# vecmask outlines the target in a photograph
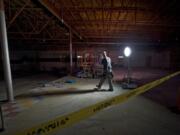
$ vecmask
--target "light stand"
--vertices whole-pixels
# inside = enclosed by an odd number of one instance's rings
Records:
[[[131,79],[130,66],[130,62],[131,48],[130,47],[126,47],[124,50],[124,54],[126,59],[127,59],[127,70],[128,68],[127,73],[127,81],[125,78],[125,82],[122,83],[122,88],[127,89],[132,89],[137,88],[137,84],[133,83]]]

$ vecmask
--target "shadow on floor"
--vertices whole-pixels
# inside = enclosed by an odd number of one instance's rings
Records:
[[[81,90],[75,89],[71,90],[65,89],[60,91],[58,90],[46,91],[34,92],[22,94],[15,97],[16,99],[20,99],[34,97],[44,96],[48,96],[63,95],[78,94],[84,94],[96,92],[109,92],[108,90],[102,89],[101,90],[91,89]]]
[[[177,113],[175,114],[180,114],[180,110],[177,108],[178,104],[177,99],[178,101],[178,96],[180,93],[180,75],[176,76],[165,82],[149,91],[143,94],[143,96],[153,101],[166,107],[172,112]]]

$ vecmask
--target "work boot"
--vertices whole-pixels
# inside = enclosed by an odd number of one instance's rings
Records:
[[[98,90],[100,90],[101,89],[98,84],[97,86],[96,84],[96,88],[93,89]]]
[[[113,89],[108,89],[108,91],[113,91]]]

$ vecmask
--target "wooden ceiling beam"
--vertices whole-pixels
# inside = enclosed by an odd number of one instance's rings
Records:
[[[141,21],[134,23],[135,22],[130,22],[127,20],[103,20],[105,21],[101,20],[84,20],[83,24],[85,22],[87,24],[93,24],[91,23],[97,24],[101,24],[105,23],[103,24],[109,24],[110,22],[111,26],[117,26],[119,24],[127,25],[131,27],[132,26],[142,26],[142,27],[146,26],[150,26],[165,27],[180,27],[180,25],[178,24],[171,24],[166,22],[158,23],[148,22],[144,21],[146,22]],[[76,27],[80,27],[82,23],[82,21],[81,20],[77,20],[73,21],[71,20],[69,20],[67,21],[73,23],[71,24],[78,26]]]
[[[22,8],[18,10],[18,11],[13,17],[8,24],[8,28],[7,26],[8,29],[15,20],[21,13],[28,4],[29,4],[30,0],[27,0],[27,1]]]
[[[70,7],[66,6],[68,7],[62,9],[64,10],[62,11],[67,12],[68,9],[68,11],[77,12],[87,12],[98,11],[102,11],[104,9],[105,11],[112,12],[127,11],[134,11],[136,10],[146,12],[146,11],[149,12],[153,12],[153,10],[151,10],[139,7],[135,8],[136,7],[75,7],[77,8],[73,7]]]
[[[81,39],[82,37],[77,31],[72,28],[73,27],[65,22],[67,21],[62,19],[64,18],[62,18],[59,10],[48,0],[39,0],[40,3],[46,8],[55,16],[69,29],[71,29],[72,33],[73,33],[78,37]]]

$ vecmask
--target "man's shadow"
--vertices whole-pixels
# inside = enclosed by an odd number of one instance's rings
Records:
[[[87,89],[83,90],[75,89],[72,90],[66,89],[62,90],[53,90],[39,91],[26,93],[18,95],[14,98],[18,99],[29,98],[43,96],[51,96],[64,95],[79,94],[84,94],[98,92],[109,92],[108,90],[104,89],[96,90],[98,89]]]

